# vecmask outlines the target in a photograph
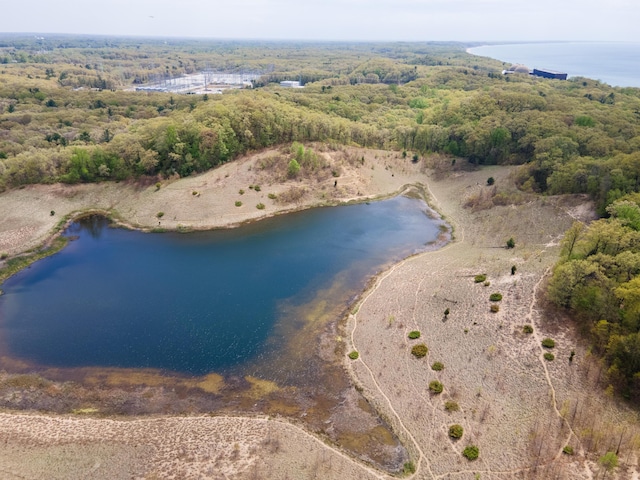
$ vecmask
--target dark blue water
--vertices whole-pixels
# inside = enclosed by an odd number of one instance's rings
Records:
[[[524,64],[530,68],[545,68],[568,73],[569,77],[575,77],[579,76],[599,80],[613,86],[632,87],[640,87],[640,43],[604,42],[572,42],[568,43],[546,43],[495,45],[491,45],[472,48],[468,50],[472,54],[494,58],[506,62]]]
[[[107,227],[107,221],[97,216],[73,225],[67,234],[79,237],[60,253],[43,260],[5,282],[0,300],[0,342],[4,354],[41,366],[74,367],[82,366],[147,367],[192,374],[224,371],[269,354],[286,343],[286,339],[274,338],[282,304],[301,305],[311,300],[319,289],[329,287],[338,275],[344,285],[337,300],[345,302],[345,293],[356,294],[380,267],[422,249],[439,235],[439,223],[427,217],[427,206],[420,200],[401,197],[370,204],[318,209],[270,219],[236,229],[205,232],[149,234]],[[288,327],[276,331],[296,331]]]

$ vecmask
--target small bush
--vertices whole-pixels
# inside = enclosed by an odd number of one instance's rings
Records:
[[[269,193],[268,196],[269,199],[274,200],[277,198],[275,194],[273,193]]]
[[[433,371],[442,371],[444,368],[444,364],[440,362],[434,362],[431,367]]]
[[[241,195],[242,195],[246,192],[242,189],[240,189],[238,193]]]
[[[515,274],[517,270],[517,268],[514,264],[511,268],[511,275],[515,275]]]
[[[494,185],[495,181],[494,177],[489,177],[487,180],[487,185],[490,186]]]
[[[192,195],[195,196],[199,195],[198,194],[198,192],[196,191],[192,191]]]
[[[444,407],[447,412],[451,412],[458,411],[460,410],[459,405],[457,402],[453,401],[447,401],[444,403]]]
[[[527,324],[523,326],[523,332],[526,334],[532,334],[533,332],[534,331],[532,326],[528,324]]]
[[[0,260],[4,260],[8,258],[8,253],[4,252],[1,254],[0,255]]]
[[[354,350],[349,353],[348,356],[350,359],[355,360],[359,358],[359,352],[358,352]]]
[[[256,206],[257,209],[262,210],[266,207],[265,206],[263,203],[258,203]]]
[[[164,216],[164,212],[158,212],[156,215],[157,218],[159,219],[163,217]]]
[[[550,349],[555,347],[555,342],[553,339],[549,338],[546,338],[541,341],[543,347],[548,348]]]
[[[414,462],[405,462],[403,466],[403,472],[405,475],[409,475],[415,473],[416,469],[414,464],[412,463]]]
[[[55,216],[55,211],[53,210],[50,211],[50,216]]]
[[[444,316],[446,317],[448,316],[450,312],[449,308],[446,308],[444,312]]]
[[[409,331],[408,338],[411,339],[416,339],[420,338],[421,334],[420,331],[411,331],[410,333]]]
[[[464,431],[462,426],[458,424],[454,424],[449,427],[449,436],[452,438],[458,439],[462,437],[463,435],[463,431]]]
[[[242,206],[242,202],[240,201],[236,201],[235,204],[236,207],[240,207]]]
[[[479,274],[474,277],[474,282],[477,283],[481,283],[485,281],[487,277],[485,274]]]
[[[411,352],[415,357],[420,358],[424,357],[427,355],[428,351],[428,347],[424,344],[419,344],[412,347]]]
[[[497,302],[497,301],[501,301],[503,297],[502,294],[498,293],[492,293],[489,298],[491,302],[492,301]]]
[[[515,246],[515,241],[512,236],[511,238],[508,239],[506,243],[506,248],[509,249],[513,249]]]
[[[498,304],[492,304],[490,307],[490,311],[494,313],[495,313],[499,312],[500,308]]]
[[[255,185],[253,186],[254,190],[254,191],[259,192],[261,191],[261,189],[260,185]]]
[[[436,380],[434,380],[429,383],[429,390],[435,394],[439,394],[442,393],[443,389],[443,384]]]
[[[545,360],[549,361],[553,361],[555,358],[555,357],[552,353],[546,352],[543,356]]]
[[[574,450],[572,446],[568,445],[566,445],[563,449],[563,453],[564,453],[568,455],[572,455],[574,454]]]
[[[474,445],[470,445],[465,448],[463,452],[463,456],[469,460],[476,460],[479,456],[479,451],[478,447]]]
[[[156,191],[158,191],[161,187],[161,183],[159,182],[158,181],[155,185]]]

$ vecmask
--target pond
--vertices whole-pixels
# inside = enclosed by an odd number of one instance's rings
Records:
[[[201,375],[211,372],[259,376],[294,384],[307,343],[312,344],[315,338],[305,338],[309,323],[318,320],[311,312],[342,312],[365,287],[371,276],[396,261],[428,248],[443,234],[443,223],[435,218],[424,201],[402,195],[385,201],[309,210],[271,218],[233,229],[202,232],[150,234],[110,227],[105,217],[91,216],[75,223],[65,233],[73,239],[63,251],[40,261],[6,281],[0,299],[0,348],[2,354],[36,367],[90,367],[152,368],[185,375]],[[297,348],[288,348],[296,337]]]

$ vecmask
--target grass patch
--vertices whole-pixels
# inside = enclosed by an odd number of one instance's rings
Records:
[[[433,371],[442,371],[444,368],[444,364],[440,362],[434,362],[431,367]]]
[[[482,283],[486,281],[487,276],[484,274],[479,274],[474,277],[474,282],[477,283]]]
[[[350,359],[355,360],[359,358],[359,352],[358,352],[354,350],[349,353],[348,356]]]
[[[235,204],[236,207],[240,207],[242,206],[242,202],[240,201],[236,201]]]
[[[265,209],[265,205],[262,203],[258,203],[256,206],[257,209],[261,210]]]
[[[543,347],[550,349],[555,347],[555,341],[552,339],[550,338],[546,338],[541,341]]]
[[[574,455],[574,450],[572,446],[568,445],[566,445],[563,449],[563,453],[569,455]]]
[[[4,267],[0,271],[0,283],[39,260],[45,258],[58,252],[64,248],[69,241],[67,237],[60,236],[54,239],[50,247],[30,254],[17,256],[7,260]]]
[[[429,383],[429,390],[435,394],[439,394],[442,393],[443,389],[443,384],[436,380],[434,380]]]
[[[492,301],[497,302],[497,301],[501,301],[503,297],[501,293],[492,293],[489,298],[491,302]]]
[[[463,456],[469,460],[476,460],[479,456],[479,451],[478,447],[474,445],[470,445],[465,448],[463,452]]]
[[[546,352],[543,356],[545,360],[549,361],[553,361],[555,358],[555,357],[552,353]]]
[[[411,352],[414,356],[418,358],[422,358],[426,356],[428,352],[428,347],[424,344],[419,344],[412,347]]]
[[[534,330],[532,326],[528,324],[527,324],[523,326],[523,333],[528,334],[532,334]]]
[[[416,339],[420,338],[421,334],[420,331],[412,331],[408,334],[408,338],[412,339]]]
[[[268,196],[269,199],[274,200],[277,198],[276,194],[272,193],[269,193]]]

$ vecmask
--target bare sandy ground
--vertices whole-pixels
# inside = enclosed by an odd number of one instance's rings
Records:
[[[575,218],[587,218],[590,209],[566,199],[542,198],[515,206],[503,206],[476,212],[461,207],[466,198],[484,190],[487,177],[493,176],[500,187],[510,185],[509,169],[493,168],[472,172],[455,171],[438,177],[392,152],[349,150],[322,153],[341,176],[317,176],[313,179],[285,180],[271,169],[260,168],[261,161],[275,153],[267,152],[239,160],[201,176],[163,183],[160,189],[132,185],[34,186],[0,195],[0,252],[16,253],[43,242],[61,215],[93,208],[111,210],[126,223],[147,228],[204,228],[227,225],[306,206],[390,194],[413,182],[428,185],[432,203],[455,228],[455,241],[442,249],[412,257],[383,273],[354,307],[339,341],[361,353],[358,361],[345,360],[356,384],[389,422],[411,452],[417,479],[600,478],[604,472],[596,460],[607,451],[618,451],[621,465],[608,478],[636,478],[640,437],[637,415],[603,394],[596,381],[602,369],[590,358],[571,325],[558,314],[543,314],[541,296],[545,275],[557,259],[559,238]],[[287,419],[254,417],[169,417],[130,419],[106,419],[7,412],[0,415],[0,475],[5,478],[286,478],[361,479],[389,477],[356,461],[332,445],[326,444]],[[293,204],[281,205],[267,195],[285,193],[292,187],[308,189],[306,196]],[[556,339],[555,361],[544,360],[540,341],[547,336]],[[423,342],[430,348],[427,357],[418,360],[410,354],[411,345]],[[471,463],[460,454],[471,443],[479,447],[480,457]],[[464,427],[463,438],[453,441],[446,432],[454,422]],[[490,312],[490,293],[503,293],[498,312]],[[436,378],[445,385],[442,394],[429,393],[428,383]],[[474,275],[485,273],[490,284],[474,283]],[[458,411],[445,411],[446,401],[456,401]],[[420,340],[408,340],[410,330],[420,330]],[[508,237],[515,238],[515,249],[503,248]],[[429,368],[436,360],[445,364],[441,372]],[[534,326],[533,335],[521,332],[525,323]],[[564,445],[572,445],[575,455],[561,453]],[[263,211],[254,207],[259,201],[266,205]],[[568,361],[571,350],[576,352],[573,362]],[[259,193],[248,186],[261,185]]]

